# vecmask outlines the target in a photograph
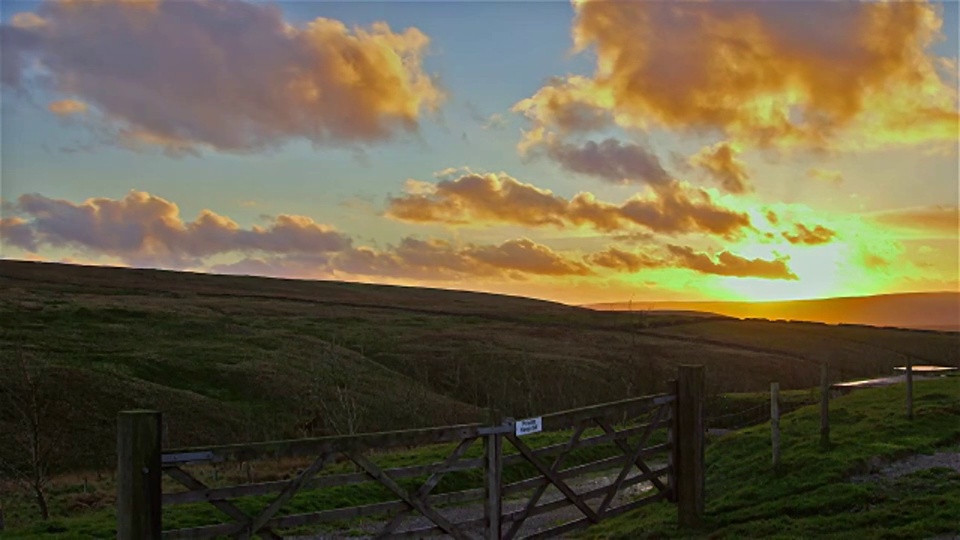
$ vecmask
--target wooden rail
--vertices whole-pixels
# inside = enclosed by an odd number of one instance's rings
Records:
[[[455,538],[513,539],[522,536],[532,517],[573,507],[578,517],[527,536],[535,539],[557,536],[650,503],[666,500],[679,502],[681,516],[692,515],[694,523],[702,512],[702,435],[688,432],[702,425],[702,368],[681,368],[679,382],[670,384],[666,393],[548,414],[538,418],[540,431],[562,434],[562,442],[537,446],[519,430],[517,421],[494,414],[488,423],[356,435],[171,449],[160,448],[160,413],[143,411],[121,413],[119,427],[118,538],[282,538],[283,531],[294,527],[366,518],[377,523],[377,538],[417,538],[440,535]],[[195,469],[230,462],[306,457],[306,466],[285,480],[211,486],[200,479]],[[293,514],[285,510],[299,493],[373,483],[388,493],[381,502]],[[384,469],[371,456],[390,450],[440,444],[452,448],[441,461]],[[222,516],[222,522],[163,530],[160,510],[186,504],[211,504]],[[447,474],[470,474],[477,480],[461,482],[465,489],[437,491]],[[578,477],[606,471],[614,476],[601,486],[577,483]],[[351,462],[356,471],[323,472],[333,460]],[[644,497],[632,500],[621,495],[628,487],[646,485]],[[180,486],[161,494],[161,473]],[[429,522],[403,525],[414,515]],[[507,496],[512,503],[509,512],[503,508]],[[504,484],[505,471],[514,481]],[[656,432],[666,435],[654,440]]]

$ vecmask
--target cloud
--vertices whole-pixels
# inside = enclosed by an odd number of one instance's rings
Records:
[[[654,184],[662,184],[670,181],[670,177],[661,164],[657,156],[645,147],[633,143],[622,144],[618,139],[608,138],[599,143],[588,141],[582,147],[553,140],[545,143],[544,152],[564,169],[576,173],[592,176],[613,184],[649,183]]]
[[[30,82],[45,84],[86,104],[97,115],[87,115],[97,131],[107,131],[123,145],[134,147],[160,147],[174,156],[209,149],[228,152],[252,152],[276,147],[291,139],[304,139],[316,145],[353,145],[387,140],[399,133],[415,131],[423,113],[436,110],[443,99],[443,91],[423,69],[422,60],[430,39],[415,27],[396,33],[385,23],[349,28],[337,20],[318,18],[296,27],[285,22],[278,6],[231,0],[167,0],[152,2],[95,1],[70,2],[46,0],[32,14],[17,14],[12,24],[0,27],[3,56],[2,83],[26,91]],[[34,61],[45,70],[45,77],[32,77]]]
[[[792,244],[817,245],[829,243],[836,237],[836,232],[821,225],[817,225],[812,229],[802,224],[794,224],[795,233],[791,233],[786,231],[781,233],[783,237]]]
[[[582,264],[570,261],[560,256],[545,246],[536,243],[528,239],[508,240],[498,246],[482,246],[469,248],[465,253],[471,258],[494,267],[509,270],[515,270],[531,274],[560,276],[565,275],[586,275],[592,272]]]
[[[749,177],[744,162],[736,158],[738,151],[735,145],[725,142],[704,148],[690,159],[690,164],[704,170],[713,178],[718,181],[725,190],[731,193],[740,194],[747,192],[750,188],[748,181]]]
[[[960,232],[960,206],[938,205],[936,206],[906,208],[882,212],[874,214],[870,217],[878,224],[885,227],[891,227],[915,234],[925,235],[931,237],[941,237],[956,238]]]
[[[621,272],[635,273],[647,269],[678,268],[691,270],[704,274],[739,277],[752,277],[765,279],[794,280],[800,279],[787,267],[786,259],[776,259],[771,261],[760,259],[747,259],[725,251],[718,254],[716,262],[708,254],[696,252],[690,247],[668,245],[663,251],[625,251],[615,247],[610,247],[601,252],[590,254],[586,258],[591,264]]]
[[[31,194],[22,196],[7,209],[20,215],[0,220],[0,230],[4,245],[34,252],[43,246],[78,249],[88,255],[115,258],[127,264],[195,269],[208,268],[229,273],[247,273],[289,277],[334,277],[346,275],[376,276],[436,281],[454,281],[474,277],[522,280],[531,275],[548,276],[585,276],[593,272],[583,263],[526,238],[508,240],[498,244],[461,244],[439,239],[402,238],[397,244],[381,249],[355,245],[347,235],[308,217],[284,214],[266,218],[266,226],[241,227],[228,217],[204,209],[194,221],[183,221],[176,203],[146,192],[132,191],[121,199],[94,198],[78,203]],[[209,262],[231,256],[241,258],[232,262]]]
[[[47,106],[49,111],[55,114],[63,116],[72,115],[87,112],[87,106],[84,102],[71,99],[65,99],[52,102]]]
[[[518,102],[513,110],[526,116],[532,124],[521,143],[521,151],[550,135],[595,131],[612,125],[647,130],[655,127],[683,133],[723,136],[733,141],[758,146],[858,149],[935,142],[955,143],[958,130],[957,92],[950,72],[928,48],[941,36],[942,19],[937,7],[925,2],[634,2],[611,0],[575,0],[574,51],[592,49],[597,65],[592,77],[571,76],[550,81],[530,98]]]
[[[622,250],[616,247],[610,247],[603,251],[589,255],[587,259],[591,264],[602,267],[619,271],[625,271],[634,273],[644,269],[653,268],[661,268],[667,265],[665,261],[645,253],[635,253]]]
[[[809,178],[830,183],[836,185],[843,183],[843,176],[841,172],[836,170],[823,169],[819,168],[812,168],[807,171],[807,175]]]
[[[767,279],[800,280],[788,267],[785,259],[766,260],[757,258],[753,259],[747,259],[725,251],[719,254],[716,261],[704,253],[698,253],[687,247],[671,245],[667,248],[683,267],[705,274],[739,277],[754,277]]]
[[[638,195],[619,205],[599,201],[590,193],[579,193],[570,200],[502,174],[468,174],[456,179],[440,181],[427,191],[419,183],[416,191],[388,199],[386,215],[394,219],[415,223],[433,223],[457,226],[478,226],[494,224],[508,224],[532,227],[555,227],[560,229],[585,226],[604,232],[620,232],[624,229],[641,228],[653,232],[670,234],[703,233],[731,238],[742,235],[744,230],[752,227],[748,215],[719,206],[706,191],[675,181],[655,186],[645,195]]]
[[[25,218],[14,218],[15,231],[27,227],[31,233],[17,232],[9,238],[12,244],[25,249],[42,245],[70,247],[117,257],[134,264],[161,264],[187,267],[198,264],[203,258],[226,253],[318,253],[342,251],[351,247],[351,240],[331,227],[317,223],[305,216],[283,215],[272,218],[266,227],[254,226],[246,230],[230,219],[204,209],[194,221],[187,222],[183,220],[175,203],[149,193],[133,190],[122,199],[92,198],[78,204],[35,194],[21,195],[14,209]]]
[[[37,249],[37,241],[33,230],[28,222],[22,218],[14,217],[8,218],[0,218],[0,250],[5,246],[11,246],[20,248],[30,252],[35,252]]]

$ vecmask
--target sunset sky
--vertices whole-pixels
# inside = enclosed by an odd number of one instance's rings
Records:
[[[2,35],[2,258],[417,285],[519,294],[573,303],[639,300],[768,300],[958,289],[958,4],[911,2],[458,2],[263,2],[232,0],[2,0]]]

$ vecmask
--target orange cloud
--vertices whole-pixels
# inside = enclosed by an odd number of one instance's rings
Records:
[[[69,99],[68,99],[51,102],[48,106],[48,110],[55,114],[64,116],[82,113],[87,111],[87,106],[85,102]]]
[[[719,254],[716,261],[704,253],[699,253],[688,247],[669,245],[663,253],[639,252],[630,252],[611,247],[601,252],[589,255],[585,258],[592,264],[621,272],[635,273],[645,269],[670,268],[682,268],[704,274],[739,277],[750,277],[780,280],[796,280],[800,279],[787,267],[786,259],[777,259],[770,261],[762,259],[747,259],[725,251]]]
[[[536,243],[528,239],[509,240],[498,246],[481,246],[469,248],[465,253],[471,258],[494,267],[509,270],[515,270],[526,273],[541,275],[586,275],[592,273],[587,267],[580,263],[570,261],[560,256],[545,246]]]
[[[682,266],[701,273],[724,276],[745,277],[756,277],[768,279],[799,280],[798,276],[792,272],[786,264],[785,259],[777,259],[770,261],[758,258],[752,259],[747,259],[725,251],[720,253],[715,261],[706,254],[693,252],[692,248],[672,245],[667,247],[671,254],[676,257]]]
[[[351,28],[336,20],[318,18],[298,27],[286,23],[278,6],[230,0],[168,0],[153,2],[64,2],[48,0],[40,4],[35,14],[14,18],[16,25],[2,26],[5,62],[2,83],[24,90],[32,61],[45,68],[57,90],[75,96],[103,113],[95,121],[107,127],[122,144],[161,148],[172,154],[195,153],[205,148],[240,153],[275,147],[291,139],[305,139],[317,145],[368,143],[388,139],[400,132],[415,131],[422,114],[438,109],[444,94],[421,64],[430,39],[415,27],[397,33],[384,23]]]
[[[792,244],[818,245],[828,243],[835,238],[836,232],[821,225],[817,225],[812,229],[802,224],[794,224],[795,233],[785,232],[781,233],[783,237]]]
[[[645,129],[654,127],[699,134],[719,133],[735,141],[762,146],[802,146],[816,148],[868,148],[892,144],[914,144],[933,141],[956,142],[958,129],[957,90],[938,70],[942,62],[927,50],[939,36],[942,23],[937,7],[925,2],[825,2],[815,3],[767,2],[625,2],[612,0],[576,0],[573,32],[575,51],[594,49],[597,67],[592,77],[571,77],[552,81],[513,109],[533,121],[521,145],[521,150],[556,133],[593,131],[614,123],[623,127]]]
[[[712,177],[719,182],[727,192],[740,194],[749,190],[748,180],[749,176],[744,162],[736,158],[738,151],[735,145],[728,143],[719,143],[710,147],[704,148],[690,159],[691,164],[704,170]]]
[[[872,216],[874,221],[883,226],[891,227],[922,235],[933,236],[957,237],[960,233],[960,207],[941,205],[936,206],[909,208],[895,210],[878,213]]]
[[[707,192],[676,181],[654,186],[648,195],[637,195],[618,206],[597,200],[589,193],[580,193],[569,200],[529,184],[522,183],[506,174],[468,174],[456,179],[440,181],[427,191],[417,183],[417,191],[389,199],[386,211],[388,217],[413,223],[436,223],[459,226],[480,226],[486,224],[511,224],[536,227],[549,226],[560,228],[587,226],[605,232],[639,227],[658,233],[677,234],[697,232],[735,238],[751,227],[749,216],[717,205]]]
[[[591,264],[602,267],[619,271],[626,271],[634,273],[644,269],[653,268],[660,268],[666,266],[665,261],[645,253],[635,253],[621,250],[615,247],[610,247],[603,251],[588,256],[587,259]]]

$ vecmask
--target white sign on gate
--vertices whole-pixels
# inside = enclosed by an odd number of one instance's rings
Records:
[[[515,421],[515,432],[516,436],[528,435],[542,431],[542,417],[532,418]]]

